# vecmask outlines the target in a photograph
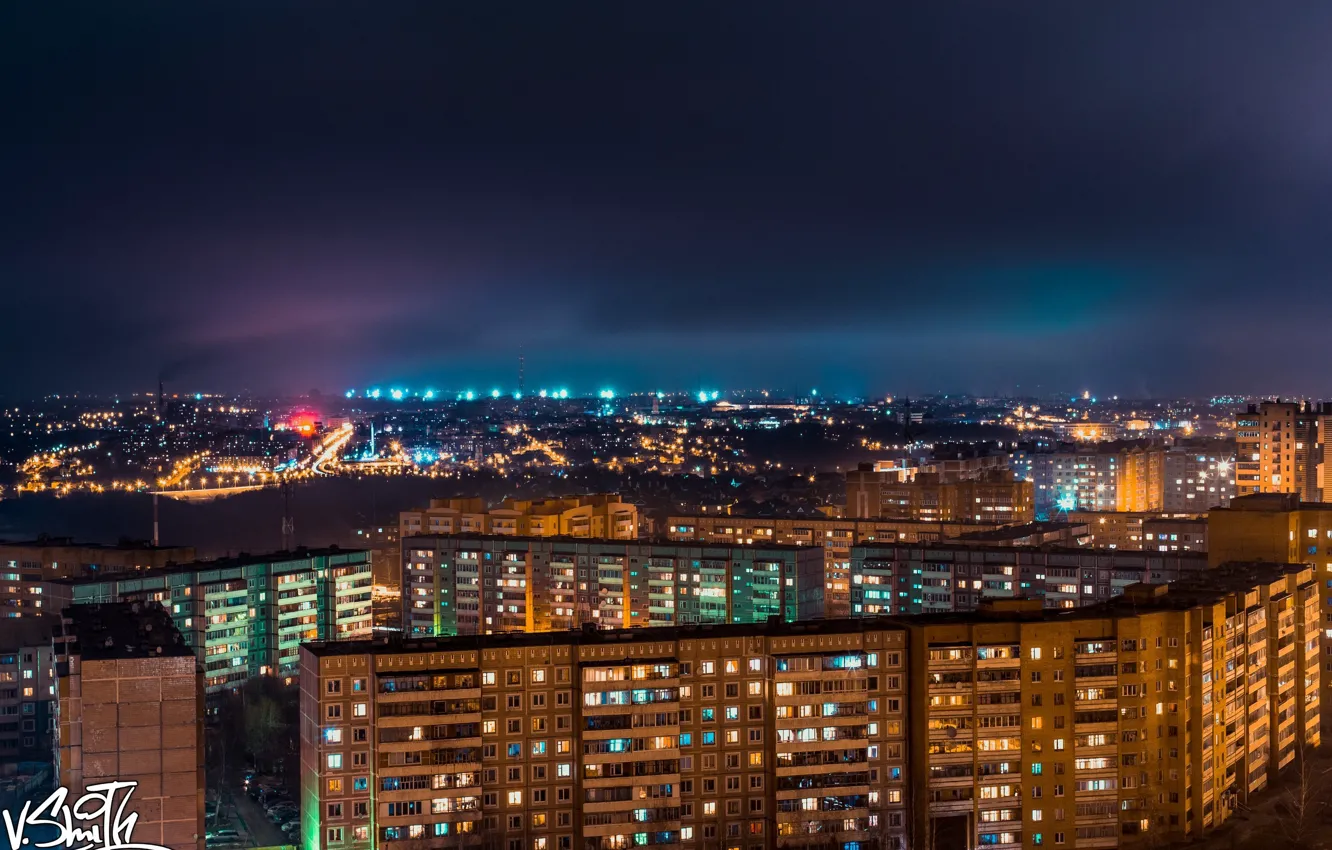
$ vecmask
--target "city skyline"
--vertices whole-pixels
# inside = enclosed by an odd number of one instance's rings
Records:
[[[1328,307],[1323,251],[1327,169],[1320,92],[1330,72],[1319,37],[1332,9],[1213,4],[1204,19],[1185,7],[1050,8],[1038,17],[1007,9],[845,7],[832,16],[798,5],[675,6],[669,13],[606,4],[576,18],[559,9],[527,8],[520,17],[449,6],[370,11],[324,10],[316,23],[297,11],[234,3],[225,12],[163,7],[132,16],[66,16],[42,6],[21,9],[6,29],[5,53],[17,69],[0,84],[17,132],[0,143],[8,197],[0,266],[15,322],[1,344],[0,393],[129,391],[164,371],[220,391],[329,391],[381,381],[497,384],[511,376],[522,344],[531,386],[555,380],[598,386],[815,385],[832,393],[874,395],[882,388],[1013,393],[1015,386],[1114,386],[1123,396],[1267,391],[1272,378],[1238,339],[1282,338],[1290,351],[1280,382],[1327,394],[1313,342],[1287,332],[1294,315]],[[1257,296],[1283,293],[1274,309],[1256,309]]]

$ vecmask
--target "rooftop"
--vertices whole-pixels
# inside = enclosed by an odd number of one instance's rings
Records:
[[[1089,525],[1085,522],[1038,521],[1019,525],[1007,526],[983,531],[971,532],[959,535],[957,541],[982,542],[1016,540],[1039,535],[1054,534],[1062,532],[1078,533],[1075,529],[1080,529],[1083,534],[1087,533]]]
[[[1311,568],[1301,564],[1231,563],[1167,584],[1134,584],[1125,589],[1125,594],[1102,603],[1072,609],[1044,608],[1038,598],[996,599],[974,611],[807,621],[788,623],[774,619],[762,624],[686,625],[608,630],[584,629],[544,632],[514,632],[486,635],[411,638],[393,637],[354,641],[317,641],[302,645],[317,657],[379,653],[454,651],[560,645],[601,645],[617,643],[757,636],[778,637],[900,630],[916,626],[1012,621],[1097,619],[1135,614],[1155,609],[1181,610],[1218,601],[1232,593],[1241,592]]]
[[[61,634],[73,640],[65,642],[68,654],[79,654],[84,660],[102,660],[132,658],[193,656],[193,651],[185,642],[166,609],[157,604],[118,602],[71,606],[62,613]]]
[[[336,546],[311,549],[300,548],[288,551],[280,551],[259,555],[240,554],[234,557],[192,562],[149,570],[110,572],[101,572],[94,576],[62,579],[57,579],[52,583],[63,584],[90,584],[123,578],[144,578],[264,564],[275,564],[343,554],[365,554],[369,558],[369,549],[344,549]]]
[[[792,544],[759,543],[743,544],[724,541],[704,541],[698,540],[678,541],[628,540],[574,537],[565,535],[553,536],[521,536],[515,535],[458,533],[454,534],[428,534],[410,535],[403,539],[403,547],[409,547],[412,540],[438,540],[485,543],[518,543],[522,549],[531,544],[573,544],[578,546],[623,548],[632,547],[648,547],[680,549],[735,549],[789,552],[795,550],[817,550],[817,547]]]
[[[1255,512],[1281,512],[1297,510],[1332,510],[1332,503],[1324,502],[1301,502],[1299,495],[1294,493],[1256,493],[1232,498],[1228,508],[1213,508],[1212,512],[1223,512],[1227,511],[1238,512],[1250,511]]]
[[[153,546],[149,541],[123,540],[113,544],[86,542],[76,542],[74,538],[64,537],[40,537],[32,540],[0,540],[0,548],[61,548],[112,551],[122,552],[127,551],[168,551],[193,548],[186,546],[164,545]]]

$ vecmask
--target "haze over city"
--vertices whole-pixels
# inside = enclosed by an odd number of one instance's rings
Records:
[[[165,367],[209,391],[332,392],[372,384],[484,386],[512,379],[518,344],[526,349],[530,381],[643,390],[724,387],[824,388],[846,394],[941,391],[1014,394],[1018,386],[1142,395],[1329,391],[1315,336],[1287,332],[1290,309],[1314,316],[1329,306],[1328,208],[1326,3],[1157,5],[844,4],[835,15],[804,3],[592,4],[574,15],[552,4],[407,4],[373,13],[340,3],[307,10],[243,1],[222,7],[154,4],[134,10],[92,6],[70,16],[55,4],[22,4],[5,17],[1,94],[12,131],[0,143],[5,192],[0,272],[12,321],[0,343],[1,391],[11,395],[148,390]],[[1279,375],[1251,356],[1250,343],[1279,333],[1288,356]]]

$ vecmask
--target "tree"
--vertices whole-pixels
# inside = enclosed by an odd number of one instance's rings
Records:
[[[285,741],[288,735],[288,729],[283,721],[281,707],[274,699],[261,695],[246,699],[244,712],[245,730],[247,747],[257,762],[268,763],[281,756],[285,749]]]
[[[1322,846],[1322,842],[1315,840],[1315,831],[1321,826],[1320,817],[1326,806],[1325,798],[1328,787],[1327,777],[1330,769],[1317,765],[1312,757],[1315,753],[1305,744],[1304,735],[1300,734],[1297,739],[1294,772],[1287,787],[1282,791],[1277,808],[1279,814],[1278,823],[1290,846],[1299,850]]]

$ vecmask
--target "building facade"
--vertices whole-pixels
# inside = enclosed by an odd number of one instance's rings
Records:
[[[1173,447],[1165,452],[1163,494],[1160,510],[1167,513],[1199,512],[1216,507],[1226,507],[1235,494],[1236,460],[1235,444],[1230,441],[1199,442]]]
[[[137,783],[122,811],[138,815],[132,838],[141,845],[154,845],[176,850],[203,850],[205,843],[204,693],[201,667],[166,611],[155,605],[112,603],[77,606],[65,611],[58,647],[57,671],[59,700],[58,761],[60,784],[70,790],[70,800],[78,800],[88,786],[111,781]]]
[[[403,623],[408,635],[459,635],[525,631],[548,631],[592,626],[618,628],[698,623],[748,623],[795,619],[799,581],[823,583],[823,555],[818,549],[789,546],[749,545],[700,545],[489,536],[417,536],[404,540]]]
[[[1318,597],[1312,571],[1297,565],[1239,565],[1192,576],[1170,585],[1135,586],[1113,601],[1062,613],[1043,611],[1037,602],[1015,601],[969,616],[940,616],[909,619],[909,701],[912,807],[917,846],[1115,848],[1187,840],[1226,820],[1294,760],[1301,743],[1315,748],[1320,742]]]
[[[638,511],[635,505],[621,501],[618,494],[596,494],[543,500],[505,500],[499,507],[491,508],[481,498],[433,500],[428,509],[402,512],[400,516],[400,537],[442,534],[505,535],[532,537],[564,536],[581,538],[630,540],[638,538]]]
[[[37,762],[50,765],[53,752],[53,736],[56,698],[54,682],[53,643],[54,617],[29,617],[13,622],[0,622],[0,774],[9,775],[18,771],[20,763]]]
[[[195,550],[191,547],[154,547],[145,543],[116,545],[78,544],[67,538],[53,538],[24,542],[0,542],[0,618],[34,617],[46,614],[58,619],[60,606],[49,609],[43,595],[46,582],[112,573],[149,571],[195,560]]]
[[[1218,564],[1233,560],[1304,563],[1310,565],[1323,580],[1318,585],[1322,600],[1323,628],[1332,630],[1332,590],[1327,580],[1332,574],[1332,504],[1301,502],[1297,494],[1272,494],[1237,497],[1228,508],[1212,510],[1208,515],[1209,543],[1208,557],[1211,563]],[[1332,688],[1332,653],[1324,658],[1324,685]]]
[[[167,608],[188,646],[196,651],[205,667],[205,684],[209,694],[237,687],[250,678],[262,675],[294,676],[299,665],[298,648],[302,641],[368,638],[372,631],[372,567],[367,550],[316,549],[193,563],[141,575],[125,574],[52,583],[52,593],[66,605],[122,601],[159,603]]]
[[[1071,608],[1108,601],[1136,582],[1170,582],[1207,569],[1207,556],[1202,553],[1152,553],[1123,550],[987,547],[944,543],[921,546],[869,544],[853,547],[851,561],[851,617],[972,611],[986,599],[1039,598],[1049,608]],[[816,616],[823,604],[816,585],[801,594],[797,611],[803,619]]]
[[[898,470],[879,471],[863,463],[860,469],[846,473],[846,516],[860,519],[892,519],[937,522],[1020,523],[1034,519],[1032,482],[1017,478],[1008,468],[986,468],[966,477],[940,472],[922,472],[910,477],[901,475]]]
[[[1236,495],[1248,495],[1256,493],[1292,493],[1307,501],[1317,501],[1320,497],[1317,480],[1317,466],[1319,462],[1315,449],[1319,436],[1317,427],[1318,415],[1312,406],[1303,402],[1283,402],[1279,400],[1250,406],[1236,416]]]
[[[972,613],[789,624],[780,623],[309,644],[302,649],[301,741],[304,846],[364,850],[404,839],[432,847],[476,847],[488,850],[616,850],[664,845],[714,850],[959,848],[1112,847],[1192,837],[1224,821],[1294,759],[1299,745],[1319,745],[1318,598],[1311,569],[1284,565],[1234,565],[1174,585],[1132,587],[1120,598],[1070,612],[1023,600],[1001,602]]]
[[[1207,526],[1205,517],[1197,514],[1173,514],[1157,512],[1078,512],[1069,513],[1069,520],[1086,524],[1089,534],[1088,545],[1097,548],[1164,551],[1207,551]]]
[[[301,738],[305,835],[322,847],[370,848],[397,839],[423,838],[438,846],[478,845],[509,850],[607,850],[656,845],[757,850],[778,845],[906,847],[905,635],[901,627],[841,623],[812,626],[729,626],[505,636],[391,643],[382,649],[366,643],[310,645],[303,650]]]
[[[929,522],[914,520],[765,517],[724,516],[672,516],[667,519],[666,536],[671,541],[719,544],[767,544],[819,548],[824,556],[827,617],[847,616],[850,611],[850,550],[853,545],[868,542],[895,542],[922,543],[957,538],[964,534],[991,530],[997,527],[994,523],[958,522]]]

